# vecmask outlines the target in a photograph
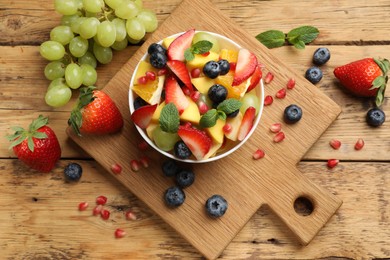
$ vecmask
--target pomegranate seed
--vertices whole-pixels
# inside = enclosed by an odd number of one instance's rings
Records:
[[[267,106],[272,104],[273,102],[273,97],[269,95],[267,95],[264,99],[264,106]]]
[[[141,85],[143,85],[147,83],[147,77],[145,76],[141,76],[143,77],[138,78],[138,83]]]
[[[199,111],[201,115],[205,114],[209,109],[209,108],[206,103],[205,103],[202,101],[201,100],[198,104]]]
[[[198,78],[200,76],[201,72],[202,71],[198,68],[196,68],[192,70],[191,73],[191,77],[194,78]]]
[[[96,199],[96,204],[99,205],[105,205],[107,201],[107,197],[106,197],[102,195],[100,197],[99,195]]]
[[[106,210],[107,209],[102,209],[100,213],[101,218],[104,220],[108,220],[110,217],[110,211]]]
[[[157,73],[158,76],[161,76],[166,74],[167,72],[167,68],[164,68],[160,69]]]
[[[262,70],[265,69],[266,66],[262,63],[258,63],[258,67]]]
[[[142,151],[144,151],[148,149],[149,148],[149,144],[144,140],[143,140],[139,143],[138,144],[138,148]]]
[[[201,55],[205,57],[206,57],[211,53],[209,51],[201,54]]]
[[[133,211],[129,210],[127,212],[126,210],[125,216],[127,220],[136,220],[137,218],[137,217]]]
[[[200,96],[200,92],[199,91],[195,91],[190,94],[190,98],[195,102],[197,102],[199,100]]]
[[[253,157],[253,159],[257,160],[263,158],[265,156],[265,152],[263,150],[259,149],[258,149],[254,152]]]
[[[329,168],[333,168],[338,165],[339,161],[338,159],[329,159],[327,163],[327,165]]]
[[[134,159],[135,160],[131,160],[130,163],[131,169],[136,172],[138,171],[140,167],[140,163],[139,161]]]
[[[274,133],[276,133],[280,132],[282,127],[281,123],[275,123],[270,126],[270,131]]]
[[[235,71],[237,63],[236,65],[236,62],[231,62],[229,63],[230,65],[230,69],[231,71]]]
[[[340,148],[341,144],[342,143],[338,140],[334,139],[332,139],[329,143],[332,148],[336,150],[338,150]]]
[[[293,89],[295,86],[295,79],[292,78],[291,77],[287,83],[286,87],[288,88],[286,89]]]
[[[273,73],[269,72],[268,72],[265,77],[264,82],[265,84],[269,84],[274,78],[274,77]]]
[[[103,205],[98,205],[94,207],[93,211],[93,215],[96,216],[100,214],[103,208]]]
[[[148,168],[149,167],[149,163],[150,161],[149,157],[148,157],[144,155],[145,156],[142,156],[139,160],[139,161],[142,165],[144,168]]]
[[[81,202],[78,206],[79,211],[83,211],[87,209],[88,205],[89,205],[88,202]]]
[[[223,129],[222,129],[224,133],[228,134],[229,133],[232,131],[232,128],[231,124],[227,123],[223,126]]]
[[[287,89],[283,88],[281,89],[277,92],[275,96],[277,96],[275,97],[281,99],[285,98],[286,94],[286,90]]]
[[[191,122],[185,122],[184,125],[185,128],[191,128],[192,126]]]
[[[112,172],[116,174],[120,174],[122,170],[122,167],[118,164],[113,164],[111,167]]]
[[[182,89],[184,94],[187,96],[190,96],[191,94],[190,88],[189,90],[187,87],[183,87]]]
[[[360,150],[364,147],[364,143],[365,144],[363,139],[361,138],[359,138],[356,143],[354,148],[356,149],[354,150]]]
[[[276,134],[273,140],[275,143],[278,143],[284,140],[285,138],[285,134],[282,132],[280,132]]]
[[[156,73],[152,71],[148,71],[145,73],[145,77],[149,80],[153,81],[156,80]]]
[[[126,232],[122,229],[119,228],[115,230],[115,237],[118,238],[123,238],[126,234]]]

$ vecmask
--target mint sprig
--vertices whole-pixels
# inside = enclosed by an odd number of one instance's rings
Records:
[[[304,49],[305,45],[313,41],[317,38],[319,34],[319,30],[315,27],[311,26],[302,26],[293,29],[286,34],[281,31],[277,30],[269,30],[264,32],[257,35],[256,38],[258,40],[268,48],[274,48],[283,46],[286,42],[292,45],[298,49]]]
[[[168,103],[162,108],[159,120],[160,126],[163,131],[170,133],[176,133],[178,130],[180,122],[180,118],[178,110],[174,104],[175,103]]]
[[[184,55],[186,61],[190,61],[194,59],[195,58],[195,54],[203,54],[209,52],[212,47],[213,47],[213,43],[210,43],[212,42],[205,40],[201,40],[203,41],[199,41],[194,44],[189,48],[185,50]]]
[[[239,100],[232,98],[223,101],[218,105],[216,109],[212,109],[206,112],[201,118],[199,122],[199,125],[203,128],[208,128],[212,127],[217,124],[216,123],[218,119],[226,120],[228,114],[232,113],[237,110],[242,106],[242,104]]]

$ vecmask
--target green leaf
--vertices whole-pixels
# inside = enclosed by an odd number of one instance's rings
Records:
[[[33,120],[34,121],[30,124],[29,128],[29,132],[33,132],[44,126],[48,124],[48,118],[46,117],[41,116],[43,115],[39,115],[37,119]]]
[[[11,143],[10,148],[12,148],[18,145],[24,141],[25,140],[25,136],[21,135],[23,136],[20,136]]]
[[[295,44],[294,42],[294,47],[298,49],[305,49],[305,43],[304,42],[299,40],[299,42],[298,40]]]
[[[180,123],[180,118],[178,110],[174,104],[175,103],[169,103],[163,107],[161,113],[159,120],[160,126],[163,131],[170,133],[176,133],[178,130]]]
[[[384,92],[385,88],[383,87],[381,88],[379,88],[377,93],[375,102],[377,107],[380,107],[382,104],[384,100]]]
[[[225,121],[227,117],[225,113],[222,111],[218,110],[217,113],[217,118]]]
[[[372,83],[372,87],[368,90],[372,90],[378,88],[379,88],[384,85],[386,84],[386,80],[384,76],[378,76]]]
[[[186,49],[184,53],[184,58],[185,56],[186,61],[190,61],[194,59],[195,57],[193,53],[191,51],[189,47],[188,49]]]
[[[311,42],[317,38],[319,34],[319,30],[315,27],[311,26],[303,26],[296,28],[287,33],[287,39],[291,44],[290,40],[294,38],[296,38],[300,41],[302,41],[306,44],[310,43]],[[291,43],[294,44],[295,47],[295,43]]]
[[[219,104],[217,108],[217,109],[222,111],[226,114],[229,114],[234,112],[242,106],[242,102],[239,101],[239,100],[232,98],[228,99],[226,99]]]
[[[39,139],[43,139],[47,138],[47,134],[43,132],[35,132],[33,135],[33,137]]]
[[[27,141],[29,150],[32,152],[34,152],[34,143],[32,137],[33,136],[28,136]]]
[[[282,31],[276,30],[270,30],[266,31],[257,35],[256,38],[259,41],[268,48],[274,48],[283,46],[285,42],[286,36]]]
[[[193,54],[201,54],[209,52],[213,46],[213,45],[214,44],[209,41],[205,40],[201,40],[192,45],[191,49]]]
[[[200,118],[199,125],[203,128],[208,128],[214,126],[216,123],[218,118],[218,114],[216,109],[212,109],[208,111]]]

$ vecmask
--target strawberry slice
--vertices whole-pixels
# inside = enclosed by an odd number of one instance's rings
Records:
[[[205,132],[195,128],[191,127],[179,126],[178,134],[183,141],[188,147],[196,158],[198,160],[199,160],[203,159],[205,155],[209,152],[210,148],[211,148],[212,140]]]
[[[166,104],[173,102],[180,114],[189,106],[189,101],[183,91],[174,77],[168,77],[165,84],[165,100]]]
[[[255,88],[258,84],[260,81],[262,77],[262,71],[259,65],[257,65],[255,70],[250,80],[250,84],[246,92],[248,92]]]
[[[256,109],[253,107],[248,107],[244,114],[240,127],[238,134],[238,140],[240,141],[244,140],[250,131],[252,129],[256,112]]]
[[[232,86],[236,86],[239,85],[246,80],[254,73],[258,63],[256,57],[253,53],[246,49],[240,49],[238,56],[238,58],[235,72],[233,81]]]
[[[191,93],[193,92],[193,88],[190,77],[189,72],[184,62],[177,60],[171,60],[167,62],[167,65],[170,69],[184,84]]]
[[[169,46],[167,52],[168,60],[176,60],[185,61],[184,53],[186,49],[190,48],[193,38],[195,34],[195,29],[191,29],[176,38]]]
[[[146,129],[148,126],[155,111],[157,107],[157,104],[153,104],[155,105],[146,105],[139,108],[132,113],[131,118],[134,123],[142,129]]]

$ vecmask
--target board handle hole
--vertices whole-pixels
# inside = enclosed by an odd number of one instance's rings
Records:
[[[314,210],[314,206],[312,201],[308,198],[303,196],[299,196],[294,202],[294,209],[297,214],[301,216],[307,216],[311,215]]]

